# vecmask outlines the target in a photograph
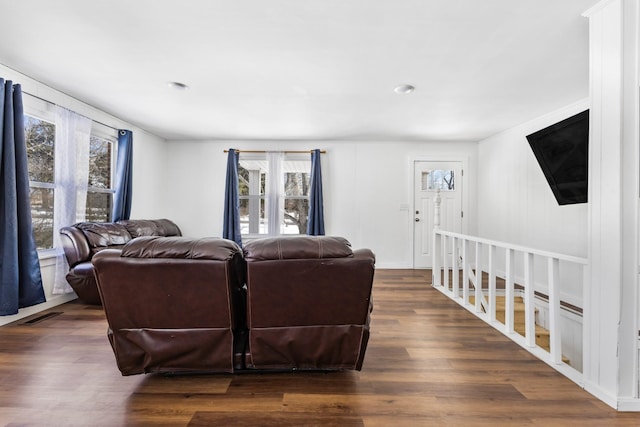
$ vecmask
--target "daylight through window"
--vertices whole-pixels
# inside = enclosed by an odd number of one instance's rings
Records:
[[[239,162],[239,189],[241,233],[246,236],[259,235],[306,234],[309,208],[310,176],[311,162],[308,155],[290,154],[270,157],[266,155],[245,155],[241,154]]]
[[[55,124],[33,117],[25,116],[25,135],[27,154],[30,185],[30,198],[32,219],[35,239],[38,249],[53,248],[53,223],[54,201],[54,160],[55,138]]]
[[[56,145],[68,143],[56,140],[56,117],[51,104],[40,103],[32,115],[25,114],[24,127],[30,185],[30,201],[35,240],[38,249],[49,249],[54,247],[54,235],[58,232],[54,228],[55,197],[62,197],[60,191],[77,191],[84,196],[84,189],[67,189],[60,183],[56,183]],[[81,187],[86,186],[86,207],[84,212],[77,212],[77,220],[104,222],[110,220],[112,207],[115,136],[111,129],[104,130],[94,124],[89,142],[88,182]]]

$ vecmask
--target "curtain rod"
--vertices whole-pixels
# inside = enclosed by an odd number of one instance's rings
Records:
[[[313,152],[315,150],[287,150],[283,151],[286,154],[304,154]],[[241,153],[256,153],[263,154],[261,153],[266,153],[269,151],[261,150],[235,150],[236,152]],[[320,153],[322,154],[326,154],[326,150],[321,150]],[[224,149],[224,153],[228,153],[228,149]]]
[[[112,126],[111,126],[87,116],[76,112],[74,110],[74,113],[91,120],[96,123],[116,131],[120,131],[121,130]],[[34,98],[53,105],[63,107],[61,108],[66,108],[59,105],[41,97],[32,94],[24,91],[21,92],[24,94],[30,96]]]

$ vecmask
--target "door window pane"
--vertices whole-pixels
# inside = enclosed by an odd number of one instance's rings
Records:
[[[432,170],[428,171],[422,172],[421,181],[421,187],[423,191],[434,191],[438,189],[442,191],[455,191],[455,178],[453,170]]]

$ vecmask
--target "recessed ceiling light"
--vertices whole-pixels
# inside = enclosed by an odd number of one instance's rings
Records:
[[[399,85],[394,88],[394,91],[399,94],[408,94],[414,91],[415,87],[411,85],[407,84],[401,84],[403,85]]]
[[[183,91],[189,89],[189,88],[190,87],[183,83],[174,81],[175,82],[169,82],[167,83],[168,87],[176,90]]]

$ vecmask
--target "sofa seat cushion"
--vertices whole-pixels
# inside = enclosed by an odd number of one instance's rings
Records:
[[[149,236],[133,239],[122,248],[121,257],[146,258],[176,258],[210,260],[218,260],[222,261],[229,260],[241,253],[240,247],[234,242],[230,240],[212,237],[195,239],[186,237],[176,236],[167,237]]]
[[[353,252],[349,242],[345,239],[341,237],[327,236],[296,236],[283,238],[279,237],[259,239],[251,241],[244,246],[244,256],[247,261],[277,260],[290,259],[311,259],[338,258],[353,257]]]

